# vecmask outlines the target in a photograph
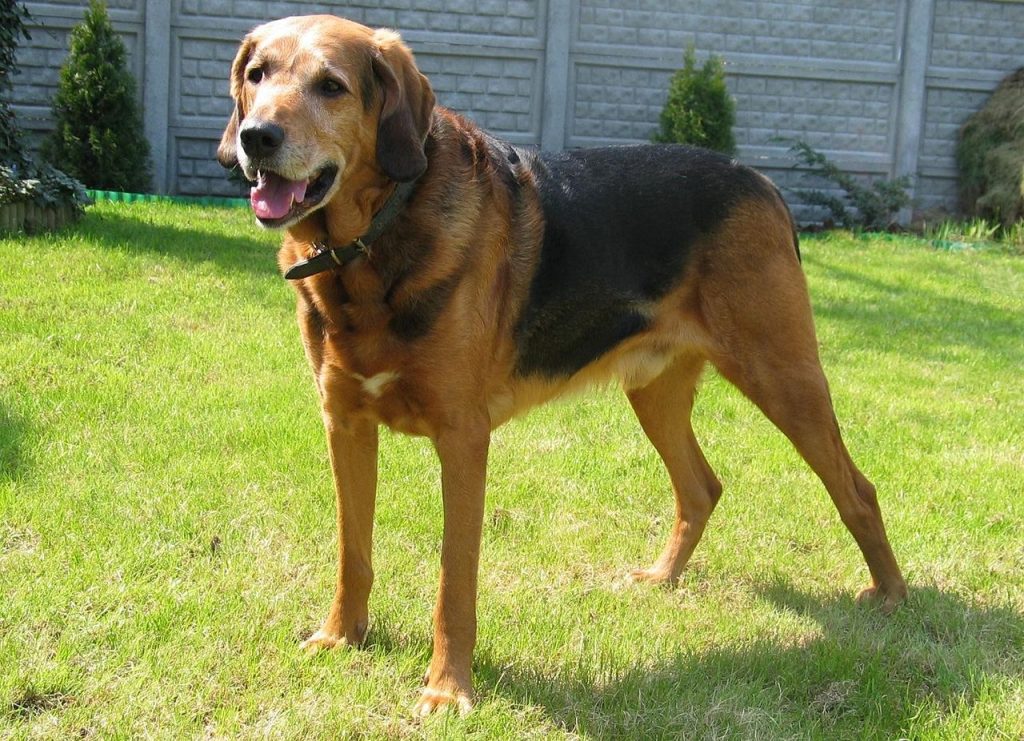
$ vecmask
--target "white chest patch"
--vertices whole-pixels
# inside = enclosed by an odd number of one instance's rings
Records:
[[[386,386],[399,378],[399,373],[392,371],[385,371],[374,375],[369,378],[357,373],[352,373],[352,377],[361,383],[362,388],[365,393],[374,398],[379,398],[385,386]]]

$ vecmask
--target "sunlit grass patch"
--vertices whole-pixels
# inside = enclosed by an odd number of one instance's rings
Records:
[[[726,491],[689,568],[675,590],[624,586],[621,576],[655,557],[672,522],[667,476],[619,391],[606,389],[538,410],[496,432],[490,463],[475,673],[478,707],[467,719],[444,715],[419,724],[408,714],[427,660],[441,529],[438,465],[428,442],[389,434],[382,435],[371,631],[366,649],[305,658],[296,647],[324,616],[333,586],[333,494],[317,403],[295,324],[292,291],[278,275],[273,252],[279,236],[252,228],[246,212],[152,204],[100,204],[72,232],[0,241],[0,737],[145,736],[178,737],[747,737],[1016,738],[1024,734],[1024,398],[1024,262],[1005,251],[937,251],[927,239],[888,235],[806,235],[801,242],[826,372],[849,449],[878,490],[893,546],[911,584],[911,600],[889,619],[854,604],[853,595],[869,579],[863,561],[821,486],[781,435],[728,384],[709,372],[698,395],[694,428]]]

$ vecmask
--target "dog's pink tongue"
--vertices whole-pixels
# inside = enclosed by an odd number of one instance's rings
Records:
[[[251,205],[256,216],[262,219],[279,219],[285,217],[289,212],[294,202],[301,202],[305,196],[308,181],[292,181],[273,173],[260,173],[257,184],[251,189],[250,196]]]

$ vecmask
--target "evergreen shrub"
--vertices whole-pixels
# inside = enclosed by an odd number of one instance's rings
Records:
[[[735,138],[732,130],[735,122],[735,104],[725,85],[724,61],[719,57],[712,55],[698,69],[695,50],[691,44],[684,55],[684,67],[676,72],[671,79],[667,100],[660,117],[660,128],[653,138],[654,142],[676,142],[700,146],[727,154],[735,153]]]
[[[94,189],[133,192],[148,192],[151,188],[151,170],[148,143],[145,138],[135,95],[136,83],[126,64],[127,53],[124,44],[114,31],[102,0],[92,0],[82,22],[72,31],[69,55],[60,73],[60,83],[53,105],[56,129],[44,144],[43,153],[46,158]]]

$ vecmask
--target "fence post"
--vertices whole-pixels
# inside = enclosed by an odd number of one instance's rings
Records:
[[[559,151],[565,147],[569,80],[572,7],[579,0],[548,0],[548,9],[546,22],[543,97],[541,103],[541,148],[550,151]]]
[[[914,180],[909,191],[912,198],[916,192],[918,162],[922,141],[926,88],[926,76],[929,60],[935,5],[935,0],[907,0],[903,39],[901,45],[901,61],[898,96],[893,171],[894,178],[909,174]],[[898,215],[899,223],[906,224],[911,220],[912,208],[904,208]]]
[[[166,193],[168,188],[168,138],[170,99],[170,50],[172,1],[167,0],[145,0],[144,33],[142,52],[144,61],[143,80],[143,91],[144,131],[150,146],[153,169],[153,187],[156,193]]]

